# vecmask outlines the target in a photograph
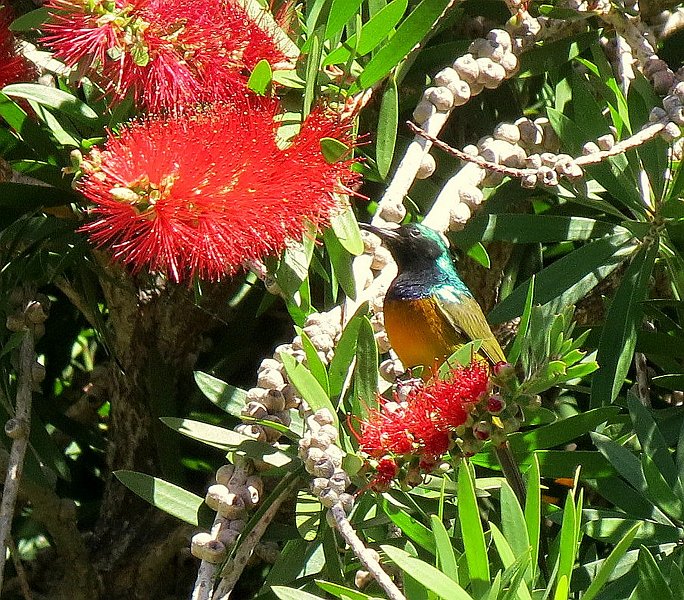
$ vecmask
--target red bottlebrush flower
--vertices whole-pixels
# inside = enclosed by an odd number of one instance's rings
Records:
[[[123,127],[119,134],[109,138],[103,151],[94,150],[83,162],[84,176],[79,185],[82,192],[94,205],[90,213],[96,218],[82,228],[97,247],[107,247],[116,259],[128,265],[134,273],[146,268],[163,272],[176,282],[195,276],[214,281],[238,271],[244,263],[280,252],[291,238],[300,239],[309,221],[321,227],[340,206],[332,193],[349,191],[344,187],[353,183],[357,176],[350,171],[350,159],[330,164],[323,157],[320,147],[321,138],[332,137],[348,142],[349,119],[343,121],[321,111],[314,111],[304,123],[298,136],[284,150],[277,147],[274,121],[277,105],[274,100],[250,101],[237,105],[219,105],[209,108],[192,110],[165,120],[159,117],[150,117]]]
[[[99,83],[119,100],[131,93],[137,105],[154,112],[205,102],[230,99],[243,92],[247,78],[247,71],[263,58],[274,64],[286,58],[269,35],[252,20],[237,2],[225,0],[50,0],[46,5],[50,11],[51,19],[44,27],[47,35],[41,40],[53,48],[57,57]]]
[[[12,83],[23,81],[29,81],[33,79],[35,75],[35,69],[33,65],[21,55],[17,53],[17,43],[15,38],[9,27],[13,19],[10,9],[8,7],[0,5],[0,88]]]

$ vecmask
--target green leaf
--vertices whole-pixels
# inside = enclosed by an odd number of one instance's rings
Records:
[[[296,360],[293,356],[285,352],[281,352],[280,356],[284,366],[288,379],[297,390],[301,396],[309,405],[314,412],[322,408],[327,408],[334,420],[335,426],[338,426],[338,418],[335,410],[330,400],[325,391],[307,368]]]
[[[357,12],[363,1],[364,0],[332,0],[332,4],[330,10],[324,36],[324,40],[328,40],[337,34],[341,32],[344,27]]]
[[[354,400],[355,406],[354,415],[364,419],[369,409],[377,406],[378,374],[378,351],[373,329],[369,319],[364,316],[361,320],[358,336],[356,352],[356,364],[354,372]]]
[[[656,598],[659,600],[664,600],[673,599],[669,586],[653,556],[645,546],[641,546],[639,557],[637,564],[639,575],[638,598],[641,600],[652,600]]]
[[[344,586],[327,581],[315,580],[316,585],[323,590],[334,596],[343,600],[374,600],[371,596]]]
[[[515,494],[507,482],[503,480],[501,488],[501,524],[505,537],[515,556],[518,556],[528,551],[530,546],[530,542],[527,531],[525,517],[522,509]]]
[[[647,486],[644,491],[645,495],[657,506],[664,512],[669,515],[680,521],[684,518],[684,513],[682,503],[668,483],[665,479],[655,463],[647,453],[641,454],[641,463]]]
[[[358,256],[362,254],[364,249],[364,245],[362,240],[358,223],[350,206],[348,206],[343,213],[333,216],[331,220],[331,227],[339,242],[348,252],[354,256]]]
[[[463,459],[458,470],[458,516],[473,593],[477,597],[483,596],[490,584],[490,572],[486,544],[475,492],[474,483],[469,464]]]
[[[439,569],[455,582],[458,583],[458,567],[453,547],[449,535],[440,518],[436,515],[430,515],[431,527],[435,541],[437,562]]]
[[[356,297],[356,282],[354,275],[351,254],[344,248],[331,228],[329,228],[324,232],[323,237],[327,252],[335,275],[346,296],[354,300]]]
[[[614,296],[607,314],[598,348],[597,361],[601,367],[593,377],[591,399],[593,406],[610,404],[615,400],[623,384],[633,357],[637,334],[644,313],[641,304],[647,295],[648,283],[658,250],[658,242],[642,246],[638,251],[626,271],[621,284]]]
[[[527,479],[524,515],[528,538],[531,548],[531,559],[530,561],[531,581],[535,581],[538,558],[540,541],[541,525],[541,487],[539,462],[535,453],[530,468],[527,472]]]
[[[359,77],[358,82],[353,85],[350,91],[352,93],[361,89],[366,89],[372,86],[384,77],[420,42],[432,31],[435,24],[452,0],[423,0],[401,24],[388,42],[378,50]]]
[[[427,563],[411,556],[406,552],[393,546],[383,545],[381,547],[384,553],[399,567],[406,573],[442,599],[447,600],[472,600],[471,596],[461,587],[446,575]]]
[[[525,549],[522,553],[518,553],[516,560],[516,555],[507,540],[495,524],[490,522],[490,529],[492,537],[503,566],[507,569],[511,568],[518,562],[517,567],[519,571],[529,560],[529,547]],[[514,594],[520,600],[532,600],[528,588],[522,580],[525,568],[516,579],[517,580],[512,587],[513,588],[506,597],[510,597]]]
[[[632,234],[621,233],[593,241],[557,260],[536,275],[534,303],[549,304],[550,310],[557,311],[576,302],[583,297],[632,253],[635,247],[629,243]],[[489,321],[495,324],[520,316],[523,312],[530,283],[526,281],[517,287],[489,313]]]
[[[46,7],[42,7],[24,14],[15,19],[9,26],[10,31],[17,32],[29,32],[41,29],[42,25],[49,19],[49,13]]]
[[[91,108],[74,96],[59,89],[37,84],[23,83],[7,85],[2,91],[6,96],[22,98],[26,100],[34,101],[43,106],[54,109],[67,115],[76,120],[91,126],[95,124],[99,119],[98,114]]]
[[[514,342],[508,354],[508,359],[511,364],[515,365],[518,361],[520,357],[522,349],[525,344],[529,329],[534,297],[535,277],[534,274],[530,279],[523,311]]]
[[[329,394],[329,386],[328,377],[325,365],[321,359],[315,347],[306,333],[300,330],[299,333],[302,342],[302,346],[306,356],[307,367],[323,389],[327,396]]]
[[[383,94],[378,118],[376,152],[376,161],[379,174],[384,180],[387,176],[391,166],[394,153],[397,135],[399,111],[397,83],[395,77],[390,77]]]
[[[215,405],[229,414],[240,417],[247,400],[247,392],[208,374],[200,371],[194,371],[194,377],[195,381],[202,393]]]
[[[278,586],[273,586],[269,589],[281,600],[321,600],[321,596],[316,596],[302,590]]]
[[[681,533],[676,527],[634,519],[614,517],[604,517],[588,521],[585,526],[585,533],[594,538],[612,544],[617,544],[627,531],[636,525],[638,527],[635,539],[646,543],[653,544],[676,543],[681,541]]]
[[[248,80],[247,87],[258,95],[263,96],[267,95],[272,83],[273,75],[271,67],[268,61],[262,58],[255,66]]]
[[[318,79],[319,67],[321,62],[322,52],[321,34],[318,28],[307,40],[308,51],[305,74],[305,85],[302,114],[302,119],[306,118],[310,112],[311,107],[315,96],[315,91]]]
[[[170,428],[188,437],[222,450],[230,450],[244,442],[253,439],[229,429],[194,420],[175,417],[160,417],[161,421]]]
[[[346,63],[352,56],[352,51],[356,49],[356,55],[361,56],[369,53],[388,37],[405,12],[408,4],[408,0],[395,0],[385,6],[368,20],[361,29],[360,38],[357,45],[357,33],[348,37],[344,44],[331,52],[326,58],[323,65]]]
[[[577,520],[579,516],[576,512],[574,501],[574,493],[571,491],[566,497],[561,527],[559,553],[559,563],[558,574],[559,580],[565,577],[569,585],[576,556],[578,540],[576,534],[576,529],[579,524]]]
[[[330,385],[330,394],[332,398],[339,396],[342,391],[344,383],[347,378],[349,369],[355,357],[356,351],[358,334],[361,323],[368,310],[368,305],[364,304],[350,320],[345,327],[335,349],[335,352],[331,361],[328,369]]]
[[[349,156],[351,152],[350,147],[335,138],[325,137],[320,139],[320,145],[321,151],[325,159],[329,164],[333,164]]]
[[[204,503],[204,499],[171,483],[146,474],[128,470],[118,470],[113,473],[122,484],[152,505],[175,517],[195,526],[208,527],[212,520],[212,512]]]
[[[300,490],[297,495],[297,501],[295,511],[295,523],[299,534],[302,539],[310,542],[316,538],[320,524],[321,511],[322,506],[319,500],[314,496],[307,492]]]
[[[404,534],[417,544],[434,555],[436,551],[435,546],[435,539],[430,530],[400,507],[394,503],[389,501],[387,497],[383,497],[381,506],[383,511],[392,521],[396,525],[401,529]]]
[[[639,527],[640,526],[636,525],[628,531],[603,562],[601,566],[583,595],[581,600],[593,600],[610,578],[618,564],[623,558],[630,547]]]

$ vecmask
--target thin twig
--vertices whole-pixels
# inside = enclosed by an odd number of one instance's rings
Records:
[[[0,507],[0,591],[2,588],[6,556],[16,500],[18,494],[25,454],[28,443],[28,437],[30,424],[32,393],[32,368],[35,361],[34,336],[31,329],[25,329],[19,352],[19,363],[16,402],[13,431],[15,432],[10,453],[2,500]]]
[[[333,516],[337,529],[359,559],[365,568],[375,579],[385,592],[390,600],[407,600],[389,576],[382,568],[371,552],[367,549],[349,521],[341,503],[336,503],[329,509]]]
[[[473,163],[485,169],[512,177],[521,178],[530,175],[538,174],[539,170],[535,168],[515,168],[488,161],[479,156],[474,156],[452,147],[424,131],[409,120],[407,124],[410,130],[418,135],[426,138],[434,145],[449,154],[464,161]],[[649,124],[633,135],[615,144],[612,148],[594,153],[577,157],[573,160],[578,166],[583,167],[588,165],[597,164],[610,157],[622,154],[631,149],[640,146],[656,137],[665,127],[667,120]]]
[[[17,573],[17,577],[22,594],[25,600],[32,600],[32,594],[28,583],[27,576],[17,549],[11,534],[8,538],[8,547]]]
[[[254,527],[240,538],[237,550],[231,561],[225,566],[231,570],[222,572],[222,578],[212,600],[228,600],[232,591],[254,550],[268,527],[275,517],[280,507],[290,496],[293,491],[299,487],[301,480],[299,476],[292,476],[292,479],[273,500],[263,512]]]

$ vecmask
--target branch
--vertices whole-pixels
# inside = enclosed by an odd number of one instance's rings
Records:
[[[2,588],[7,551],[16,500],[18,493],[23,467],[23,463],[28,441],[30,424],[33,380],[32,373],[35,357],[34,332],[26,326],[19,351],[19,361],[15,415],[5,423],[5,432],[13,439],[0,509],[0,591]]]
[[[380,564],[358,536],[348,519],[346,513],[342,504],[338,502],[330,508],[330,514],[332,514],[337,529],[366,569],[375,579],[385,592],[390,600],[407,600],[389,576],[382,568]]]

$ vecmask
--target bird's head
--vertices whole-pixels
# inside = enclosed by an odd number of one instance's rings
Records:
[[[360,227],[375,234],[381,239],[392,255],[400,270],[424,267],[425,264],[433,264],[437,262],[445,262],[445,264],[451,265],[447,246],[442,237],[438,232],[421,224],[413,223],[392,229],[385,229],[361,223]]]

